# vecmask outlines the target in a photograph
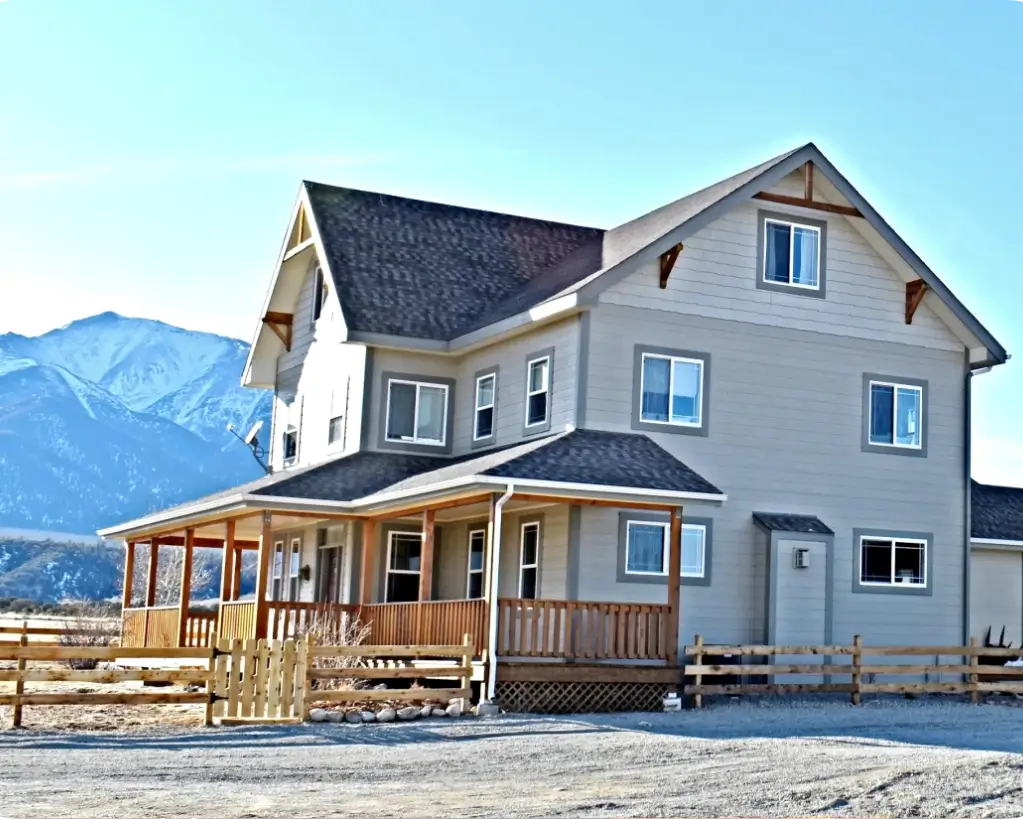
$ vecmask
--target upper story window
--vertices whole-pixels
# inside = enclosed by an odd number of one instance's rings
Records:
[[[348,390],[351,379],[348,379],[344,388],[339,390],[332,390],[331,395],[328,428],[328,445],[343,444],[345,437],[345,418],[348,399]]]
[[[895,378],[871,374],[864,374],[864,395],[862,449],[868,451],[906,455],[925,456],[927,447],[926,413],[927,395],[927,382],[923,380]]]
[[[550,408],[549,403],[551,355],[543,355],[527,360],[525,425],[526,429],[545,427],[549,428],[550,422],[549,412]]]
[[[666,522],[630,519],[627,523],[625,569],[627,574],[667,576],[668,571],[670,524]],[[703,578],[705,574],[705,547],[707,536],[707,527],[702,524],[684,523],[682,529],[681,573],[683,577]]]
[[[487,373],[476,378],[475,387],[475,404],[473,441],[477,442],[494,437],[496,390],[496,373]]]
[[[758,220],[758,231],[757,288],[782,291],[821,298],[825,296],[825,277],[826,222],[807,219],[796,219],[788,215],[761,211]]]
[[[702,425],[702,405],[704,361],[699,359],[644,353],[642,358],[640,419],[644,422],[698,427]]]
[[[327,300],[328,288],[322,268],[318,265],[314,269],[313,309],[312,316],[312,321],[315,323],[321,316]]]
[[[398,379],[388,379],[385,437],[387,441],[437,446],[444,446],[446,442],[448,399],[449,389],[447,385]]]
[[[300,428],[302,413],[300,396],[296,396],[289,402],[283,406],[279,420],[282,431],[281,443],[283,464],[285,467],[293,465],[298,462]]]

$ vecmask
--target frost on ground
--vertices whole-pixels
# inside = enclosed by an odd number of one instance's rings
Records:
[[[974,706],[961,702],[880,700],[857,706],[821,700],[727,704],[676,714],[569,717],[505,717],[366,726],[318,725],[127,733],[0,733],[0,816],[12,817],[530,816],[1023,816],[1023,709],[1009,703]]]

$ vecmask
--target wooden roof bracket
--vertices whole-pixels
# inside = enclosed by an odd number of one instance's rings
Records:
[[[856,208],[847,206],[815,201],[813,197],[814,187],[814,167],[812,162],[808,162],[803,166],[804,176],[804,194],[803,198],[764,192],[754,193],[754,198],[770,202],[806,208],[853,217],[863,218],[863,214]]]
[[[679,256],[683,248],[683,244],[679,243],[674,246],[660,256],[660,289],[666,289],[667,285],[668,279]]]
[[[268,311],[261,321],[268,326],[283,343],[287,351],[291,351],[292,338],[293,314],[287,313]]]
[[[908,325],[912,323],[913,316],[920,305],[928,289],[927,284],[921,279],[917,279],[906,283],[905,323]]]

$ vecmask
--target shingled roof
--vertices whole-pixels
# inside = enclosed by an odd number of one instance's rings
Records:
[[[988,485],[972,480],[971,485],[972,500],[971,521],[971,534],[973,538],[1023,542],[1023,488]]]
[[[603,230],[417,200],[305,181],[305,186],[349,330],[447,341],[466,332],[548,270],[557,274],[557,265],[586,247],[579,262],[587,274],[599,268]]]

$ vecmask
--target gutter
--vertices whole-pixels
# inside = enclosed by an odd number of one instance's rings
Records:
[[[496,503],[495,508],[492,536],[493,540],[491,552],[490,602],[488,643],[489,649],[488,655],[489,667],[487,683],[486,702],[493,703],[496,689],[497,656],[496,649],[498,634],[498,597],[502,535],[503,507],[515,492],[515,484],[509,481],[506,491]]]

